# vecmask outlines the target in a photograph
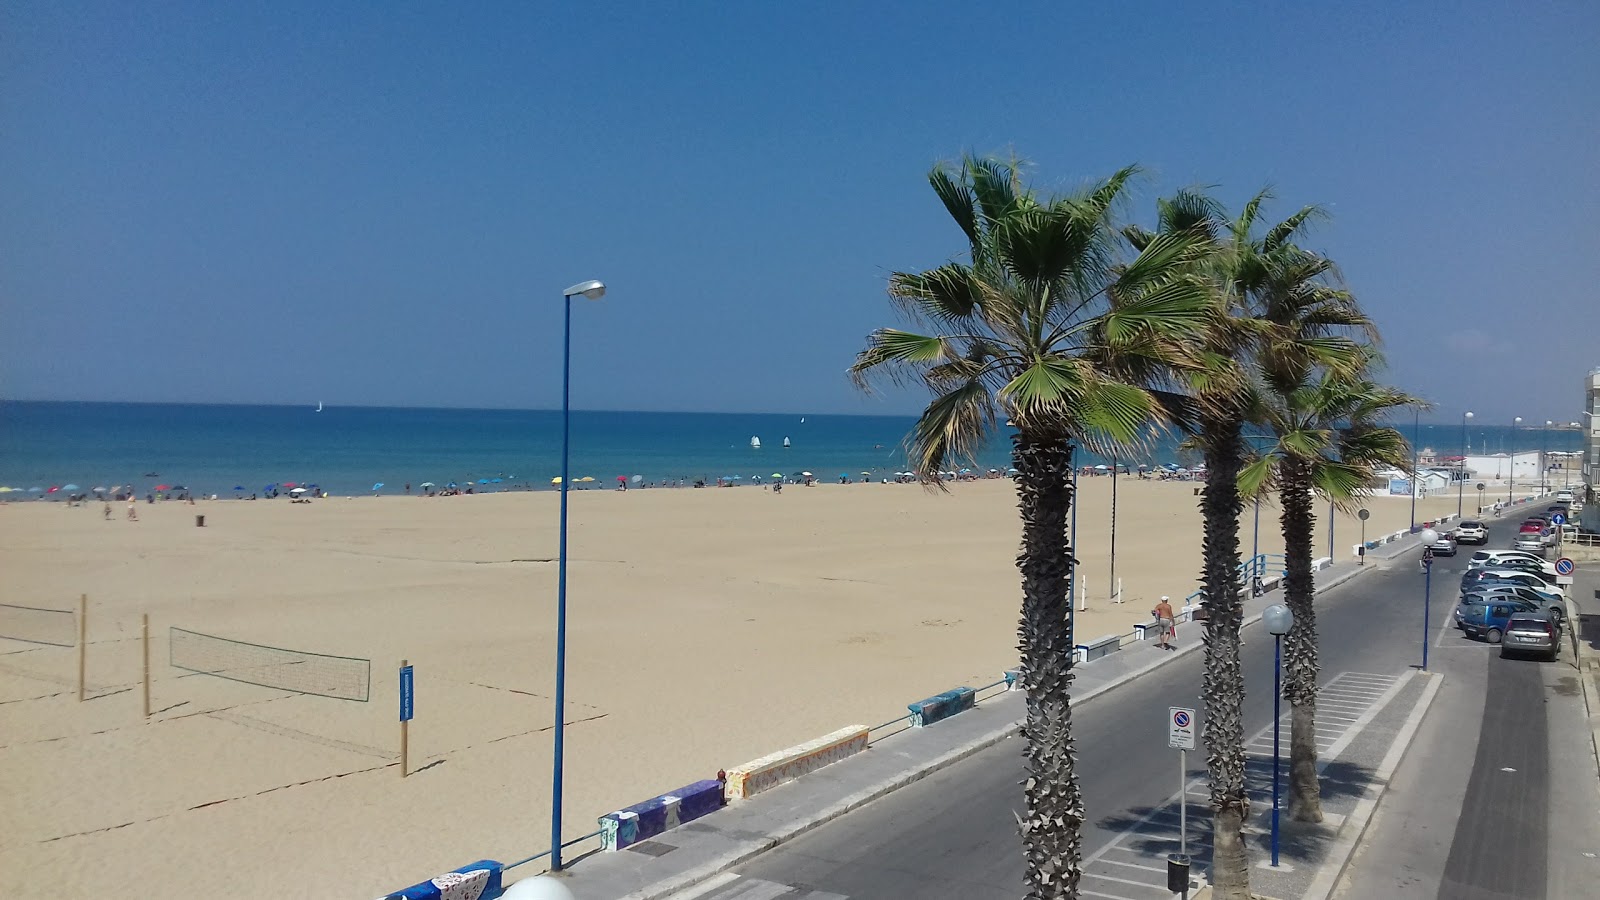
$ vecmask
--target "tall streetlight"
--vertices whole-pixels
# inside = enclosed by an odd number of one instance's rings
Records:
[[[1280,604],[1272,604],[1263,611],[1263,623],[1274,638],[1274,701],[1273,724],[1274,729],[1273,746],[1273,791],[1271,849],[1271,865],[1276,868],[1279,864],[1279,840],[1281,738],[1281,654],[1282,638],[1292,629],[1294,618],[1290,609]]]
[[[1458,506],[1457,519],[1461,517],[1463,511],[1464,491],[1464,486],[1467,473],[1467,449],[1464,449],[1460,467],[1458,486]],[[1463,418],[1462,431],[1464,448],[1468,445],[1468,423],[1475,415],[1470,411],[1466,411]]]
[[[1542,494],[1545,490],[1545,484],[1548,468],[1547,456],[1548,452],[1549,430],[1554,423],[1550,420],[1546,420],[1542,435],[1539,465],[1539,489]]]
[[[1430,528],[1422,530],[1420,537],[1423,548],[1422,566],[1425,577],[1425,596],[1423,621],[1424,631],[1422,638],[1422,671],[1426,672],[1428,667],[1428,646],[1431,629],[1430,613],[1431,601],[1431,582],[1432,546],[1439,538],[1437,532]]]
[[[1508,485],[1508,506],[1514,503],[1515,459],[1517,451],[1516,447],[1517,431],[1523,417],[1518,416],[1514,418],[1509,457],[1509,463],[1510,469]]]
[[[569,470],[570,430],[570,380],[572,299],[577,296],[596,301],[606,293],[606,287],[601,281],[591,280],[568,287],[564,293],[564,327],[562,405],[562,442],[559,529],[555,705],[550,867],[553,872],[562,869],[561,855],[563,771],[564,763],[564,698],[566,635],[566,600],[568,541],[568,493],[571,481]]]
[[[1411,516],[1410,531],[1416,531],[1416,505],[1419,486],[1418,481],[1419,477],[1420,453],[1419,445],[1420,441],[1420,408],[1414,408],[1413,449],[1413,467],[1410,480],[1411,494]]]

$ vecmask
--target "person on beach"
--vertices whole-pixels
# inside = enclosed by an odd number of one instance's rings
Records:
[[[135,497],[130,494],[127,507],[127,521],[138,521],[137,506],[137,501]]]
[[[112,511],[110,503],[106,502],[103,509],[104,519],[108,521],[112,519]]]
[[[1174,633],[1174,612],[1167,595],[1163,595],[1152,612],[1153,616],[1157,619],[1159,627],[1158,640],[1157,646],[1162,649],[1176,649],[1171,643]]]

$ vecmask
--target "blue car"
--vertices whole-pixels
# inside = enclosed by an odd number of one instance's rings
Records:
[[[1473,603],[1461,609],[1460,627],[1468,636],[1494,644],[1500,644],[1508,623],[1513,614],[1533,612],[1534,608],[1524,601],[1510,600],[1491,600],[1484,603]]]

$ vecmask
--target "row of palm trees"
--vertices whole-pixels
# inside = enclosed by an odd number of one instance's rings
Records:
[[[972,456],[1002,421],[1009,420],[1023,539],[1017,559],[1023,591],[1018,640],[1026,699],[1024,811],[1019,817],[1029,899],[1078,897],[1084,805],[1075,766],[1070,695],[1074,643],[1066,588],[1075,562],[1067,531],[1074,452],[1081,446],[1101,453],[1138,448],[1163,432],[1178,432],[1204,455],[1209,477],[1203,495],[1203,564],[1199,579],[1209,613],[1205,630],[1204,729],[1214,825],[1212,880],[1218,898],[1248,900],[1249,867],[1241,831],[1250,812],[1245,787],[1239,518],[1245,501],[1271,492],[1279,498],[1286,551],[1285,596],[1296,618],[1288,639],[1285,693],[1292,710],[1290,812],[1298,820],[1321,820],[1314,731],[1318,669],[1312,574],[1313,495],[1351,506],[1376,467],[1407,465],[1410,450],[1385,415],[1416,400],[1378,382],[1377,331],[1339,280],[1332,262],[1297,243],[1321,211],[1308,207],[1273,225],[1263,220],[1264,192],[1232,216],[1202,191],[1182,191],[1158,203],[1154,229],[1126,225],[1117,218],[1137,169],[1130,167],[1076,194],[1046,195],[1026,186],[1016,161],[970,158],[932,170],[929,182],[969,243],[967,257],[923,272],[896,272],[889,281],[890,299],[919,329],[874,331],[850,371],[863,389],[880,380],[924,385],[933,395],[909,439],[915,465],[927,473]]]

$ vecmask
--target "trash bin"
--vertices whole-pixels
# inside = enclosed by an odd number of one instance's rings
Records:
[[[1173,893],[1180,893],[1186,898],[1189,890],[1190,856],[1178,854],[1169,854],[1167,861],[1167,889]]]
[[[205,515],[196,515],[195,520],[196,527],[205,527]]]

